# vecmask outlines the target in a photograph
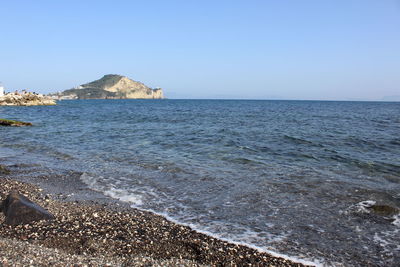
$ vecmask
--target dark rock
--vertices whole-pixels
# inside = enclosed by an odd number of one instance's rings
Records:
[[[7,174],[5,175],[10,174],[10,170],[6,167],[2,165],[0,165],[0,174]]]
[[[18,126],[16,127],[25,126],[32,126],[32,124],[28,122],[15,121],[15,120],[0,119],[0,126]]]
[[[397,214],[399,211],[397,208],[386,205],[374,205],[370,207],[367,207],[374,213],[378,215],[385,216],[389,216]]]
[[[26,224],[34,221],[45,220],[50,220],[54,219],[54,216],[46,210],[37,204],[31,201],[27,198],[16,191],[12,191],[7,197],[1,204],[0,209],[5,215],[5,224],[11,225]]]

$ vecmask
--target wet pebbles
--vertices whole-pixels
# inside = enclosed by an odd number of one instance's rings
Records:
[[[112,205],[74,201],[70,202],[55,200],[52,196],[43,194],[42,190],[34,185],[0,177],[0,194],[3,199],[14,188],[55,215],[56,219],[52,221],[41,221],[30,224],[14,226],[0,225],[0,266],[153,266],[199,266],[203,265],[222,266],[304,266],[281,258],[277,258],[244,246],[228,243],[197,232],[188,227],[173,223],[158,215],[130,208],[120,208]],[[4,216],[0,214],[0,221],[4,221]]]

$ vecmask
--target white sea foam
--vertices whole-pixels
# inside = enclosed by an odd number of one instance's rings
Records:
[[[100,191],[96,189],[96,181],[95,177],[90,175],[86,173],[83,173],[80,177],[81,181],[85,183],[89,188],[94,190],[96,191]]]
[[[121,201],[130,203],[136,205],[141,205],[143,202],[140,196],[138,195],[132,194],[132,193],[125,190],[116,188],[114,186],[110,186],[100,185],[97,180],[102,178],[101,176],[97,177],[90,175],[86,173],[83,173],[80,177],[81,180],[86,184],[87,184],[90,189],[103,193],[105,195]]]
[[[110,189],[103,192],[106,196],[109,196],[115,199],[117,199],[121,201],[131,203],[135,205],[139,205],[143,204],[143,202],[140,196],[135,196],[124,190],[119,189],[115,188],[110,188]]]
[[[400,227],[400,214],[397,214],[393,216],[394,219],[395,220],[391,223],[397,226],[398,227]]]
[[[382,247],[384,253],[391,255],[398,253],[400,253],[400,244],[396,243],[397,242],[393,240],[393,237],[395,237],[399,235],[400,229],[396,228],[398,229],[396,229],[392,231],[386,231],[379,233],[375,233],[373,239],[373,241],[381,247]]]
[[[261,239],[267,239],[271,243],[279,243],[287,239],[290,233],[278,235],[270,234],[266,231],[262,232],[263,237],[260,236],[260,233],[244,229],[239,230],[242,233],[229,234],[229,228],[233,227],[219,223],[208,223],[206,226],[194,223],[184,223],[179,217],[172,218],[169,214],[142,207],[146,202],[141,193],[136,194],[132,188],[129,190],[117,188],[112,182],[112,178],[107,178],[108,183],[104,183],[104,177],[83,173],[80,179],[92,189],[103,193],[103,194],[118,200],[129,203],[135,208],[155,213],[163,216],[171,221],[181,225],[185,225],[190,227],[198,232],[217,238],[223,241],[246,246],[257,250],[258,251],[267,253],[273,256],[278,257],[308,265],[319,266],[340,266],[340,263],[331,262],[327,263],[324,259],[314,258],[305,255],[291,256],[274,251],[273,246],[263,247],[252,244],[259,244]],[[369,212],[369,207],[373,206],[376,202],[372,200],[366,200],[353,205],[350,210],[367,213]],[[151,199],[153,201],[165,199],[151,191],[151,188],[142,188],[146,195],[154,195]],[[185,213],[184,221],[190,220]],[[186,209],[182,206],[182,210]],[[376,242],[380,241],[376,238]]]
[[[376,201],[372,200],[365,200],[350,206],[349,208],[344,211],[340,212],[345,214],[354,213],[369,213],[371,212],[369,208],[376,204]]]
[[[356,204],[355,206],[358,210],[359,212],[366,213],[370,213],[370,211],[371,210],[367,209],[375,205],[376,203],[376,201],[370,200],[365,200],[367,201],[363,201]]]
[[[156,211],[151,209],[143,209],[135,205],[130,206],[132,207],[141,210],[145,211],[149,211],[155,214],[160,215],[164,217],[168,220],[177,224],[187,226],[198,232],[218,239],[227,242],[239,245],[243,245],[256,250],[260,252],[267,253],[274,257],[279,257],[288,260],[306,265],[309,265],[318,267],[322,267],[327,266],[323,263],[323,259],[312,259],[302,258],[294,256],[285,255],[268,249],[243,242],[239,242],[229,238],[226,238],[218,234],[203,229],[197,225],[189,223],[184,223],[176,219],[165,213]],[[276,242],[285,238],[284,236],[278,237],[276,235],[275,240]]]
[[[247,230],[239,236],[234,235],[236,240],[232,238],[226,238],[221,234],[217,234],[212,230],[213,226],[207,227],[212,231],[204,229],[205,228],[198,225],[190,223],[184,223],[178,220],[177,220],[165,213],[158,212],[154,210],[141,208],[143,201],[142,197],[132,192],[105,185],[98,182],[104,178],[100,176],[91,175],[87,173],[83,173],[80,178],[90,188],[112,198],[125,202],[130,203],[133,208],[135,208],[146,211],[150,211],[156,214],[158,214],[177,224],[188,226],[200,233],[202,233],[224,241],[240,245],[244,245],[260,252],[264,252],[276,257],[280,257],[291,261],[314,266],[324,266],[323,261],[324,260],[302,258],[300,257],[290,256],[279,253],[269,249],[253,245],[250,244],[259,238],[258,233]],[[273,242],[278,242],[287,238],[287,235],[274,235],[270,234],[267,238]],[[214,229],[222,229],[226,227],[222,225],[215,225]],[[240,242],[236,241],[238,239],[243,241]],[[153,191],[148,193],[154,193]]]
[[[375,233],[373,239],[374,242],[379,244],[380,246],[384,248],[388,246],[390,243],[382,237],[377,234],[379,233]]]

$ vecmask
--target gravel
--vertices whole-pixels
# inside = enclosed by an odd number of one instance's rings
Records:
[[[40,221],[29,224],[16,226],[0,225],[0,266],[211,266],[304,266],[282,258],[278,258],[245,246],[229,243],[197,232],[188,227],[171,222],[161,216],[132,208],[122,207],[114,203],[100,203],[93,201],[63,201],[55,195],[47,194],[38,186],[8,178],[0,173],[0,195],[2,199],[13,189],[17,190],[55,215],[56,219],[52,221]],[[4,220],[4,214],[0,214],[0,223]]]

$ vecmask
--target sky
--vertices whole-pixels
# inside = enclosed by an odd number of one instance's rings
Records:
[[[190,0],[178,1],[84,1],[0,0],[0,80],[7,90],[26,89],[42,93],[61,91],[101,78],[104,74],[119,74],[144,83],[151,87],[162,87],[167,98],[280,99],[324,100],[381,100],[400,95],[400,0],[292,0],[194,1]]]

